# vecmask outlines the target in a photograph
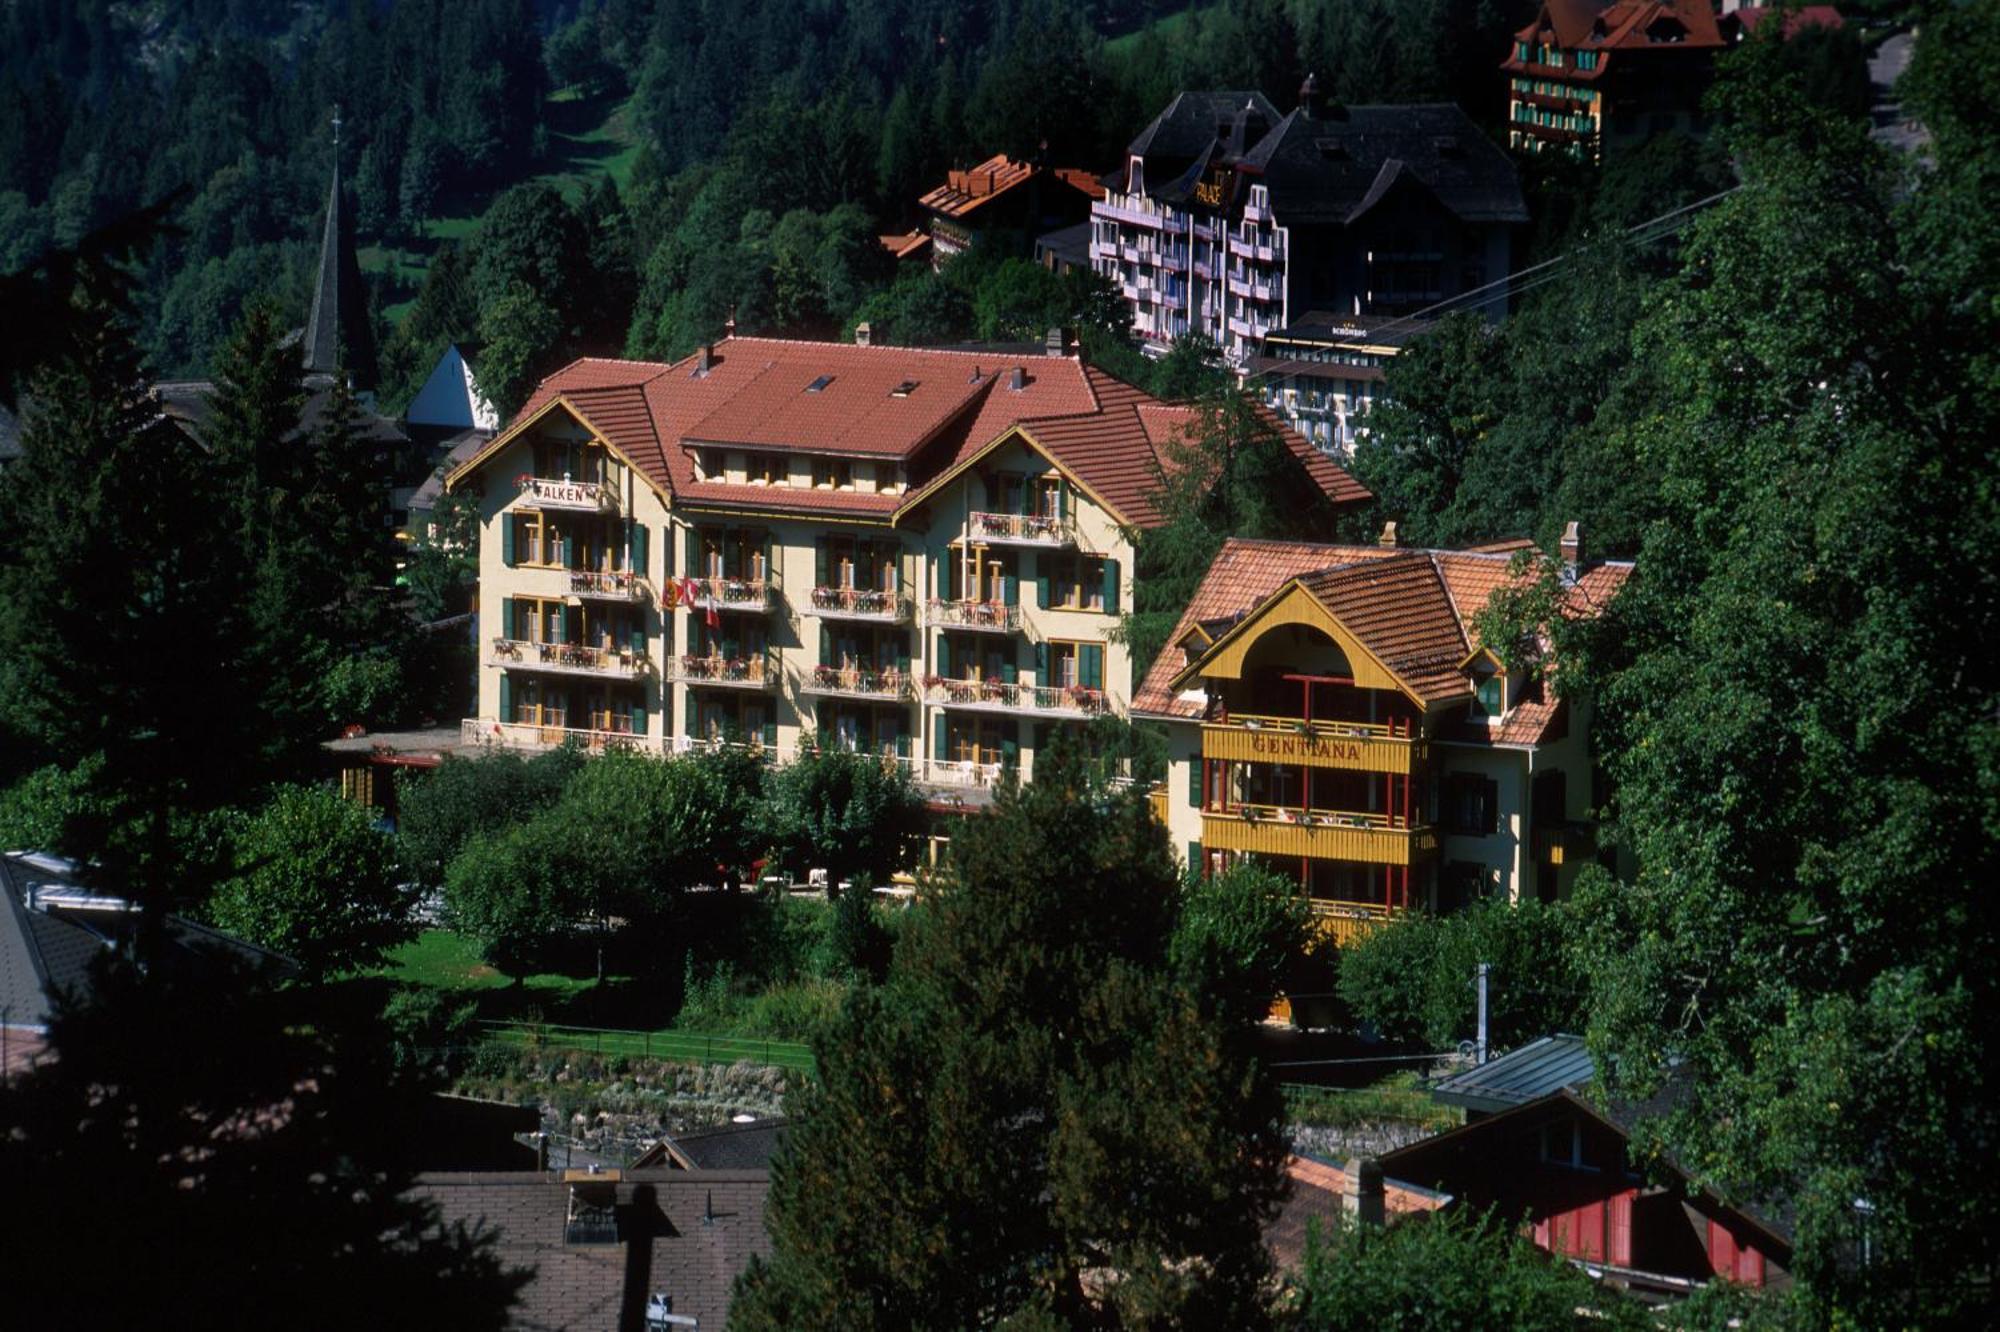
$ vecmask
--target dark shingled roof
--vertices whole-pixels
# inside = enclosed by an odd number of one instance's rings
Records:
[[[1581,1037],[1561,1034],[1542,1037],[1520,1048],[1442,1080],[1431,1088],[1435,1100],[1479,1111],[1499,1111],[1534,1100],[1562,1089],[1582,1086],[1595,1078],[1595,1067]]]
[[[1129,146],[1128,153],[1146,159],[1148,187],[1163,186],[1208,152],[1214,144],[1227,138],[1239,112],[1248,107],[1252,113],[1251,122],[1258,135],[1281,119],[1274,105],[1260,92],[1243,90],[1181,91]]]
[[[1270,190],[1273,212],[1287,224],[1351,225],[1398,188],[1425,190],[1464,222],[1527,222],[1528,214],[1514,163],[1454,104],[1335,107],[1311,117],[1296,109],[1242,157],[1240,167],[1263,177]]]
[[[302,340],[302,364],[308,375],[331,375],[343,367],[357,389],[374,388],[375,354],[367,316],[367,305],[355,251],[351,219],[345,205],[336,150],[311,309]]]
[[[702,1329],[722,1329],[727,1317],[732,1285],[751,1257],[769,1255],[771,1245],[763,1225],[770,1176],[764,1171],[689,1171],[629,1170],[603,1181],[615,1198],[617,1237],[613,1243],[571,1243],[565,1233],[571,1187],[554,1172],[438,1173],[421,1175],[412,1193],[438,1203],[446,1222],[485,1223],[499,1228],[496,1253],[505,1266],[531,1269],[535,1276],[522,1292],[510,1325],[522,1329],[604,1332],[618,1325],[630,1240],[641,1225],[651,1233],[651,1267],[639,1276],[643,1295],[662,1294],[671,1298],[673,1314],[694,1317]],[[640,1207],[637,1195],[642,1186],[654,1190],[654,1207]]]
[[[783,1141],[788,1121],[781,1117],[744,1124],[728,1123],[665,1138],[634,1161],[635,1168],[659,1165],[692,1170],[761,1170],[769,1167]]]

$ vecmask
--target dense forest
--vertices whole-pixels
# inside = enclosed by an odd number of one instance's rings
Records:
[[[715,334],[733,309],[742,329],[838,333],[873,294],[878,325],[901,321],[903,339],[1005,332],[1006,313],[976,313],[977,274],[890,296],[872,236],[909,224],[917,197],[946,171],[1003,150],[1101,170],[1180,86],[1258,87],[1288,107],[1307,68],[1347,101],[1465,98],[1474,115],[1497,121],[1501,86],[1491,67],[1527,0],[1375,0],[1334,6],[1301,0],[998,0],[976,5],[950,0],[492,0],[266,6],[234,0],[174,0],[158,5],[32,0],[0,7],[0,272],[13,272],[140,206],[169,199],[178,233],[147,256],[138,290],[142,348],[162,375],[205,374],[248,298],[265,293],[301,322],[340,114],[340,155],[374,289],[385,396],[393,406],[445,338],[501,342],[502,392],[577,350],[667,356]],[[551,187],[510,203],[513,254],[479,263],[480,243],[501,227],[486,217],[509,187],[538,186],[606,143],[575,144],[566,127],[615,121],[631,156],[590,186]],[[1032,309],[1012,322],[1031,327],[1049,292],[990,294],[985,305]],[[554,267],[527,268],[521,252],[540,243],[561,248]]]

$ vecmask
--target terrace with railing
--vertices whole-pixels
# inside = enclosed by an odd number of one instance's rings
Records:
[[[762,690],[774,687],[780,678],[775,652],[767,651],[736,656],[684,654],[674,660],[670,678],[690,684]]]
[[[538,642],[496,637],[492,642],[488,664],[509,668],[604,679],[637,679],[648,670],[648,658],[643,651],[615,650],[581,644]]]
[[[756,613],[767,613],[774,604],[777,585],[774,579],[711,576],[681,580],[682,595],[692,590],[695,608]]]
[[[647,736],[633,733],[628,720],[613,716],[611,728],[570,727],[564,724],[561,714],[556,714],[550,723],[500,722],[478,718],[461,719],[460,745],[538,750],[555,748],[567,743],[576,743],[591,751],[651,748],[657,742]]]
[[[1111,710],[1105,691],[1079,686],[1039,685],[993,680],[969,680],[931,676],[925,679],[925,701],[958,710],[1076,718],[1103,715]]]
[[[1408,865],[1438,849],[1435,827],[1397,814],[1245,803],[1222,809],[1203,810],[1203,846],[1208,849],[1337,860],[1386,865]]]
[[[800,683],[800,692],[805,694],[896,701],[909,701],[913,692],[909,672],[892,668],[877,668],[863,665],[846,667],[820,664],[810,668]]]
[[[595,600],[625,603],[643,603],[649,599],[649,589],[643,578],[629,571],[604,572],[576,570],[568,573],[570,594],[584,600]]]
[[[822,618],[887,623],[906,623],[911,613],[911,600],[898,591],[831,586],[815,586],[810,595],[811,608]]]
[[[1021,624],[1020,606],[995,601],[931,599],[926,605],[927,621],[931,626],[1004,633],[1019,631]]]
[[[968,516],[968,527],[972,538],[996,544],[1048,547],[1066,547],[1074,544],[1073,530],[1067,520],[1061,516],[973,511]]]
[[[1203,725],[1203,758],[1213,761],[1274,763],[1410,775],[1425,757],[1426,743],[1417,724],[1408,719],[1382,723],[1339,720],[1317,720],[1248,714],[1231,714],[1222,722]]]

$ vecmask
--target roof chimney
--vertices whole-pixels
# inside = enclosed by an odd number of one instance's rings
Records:
[[[704,376],[712,369],[713,356],[713,344],[704,344],[699,350],[695,371],[696,376]]]
[[[1384,1181],[1380,1165],[1372,1158],[1353,1158],[1347,1161],[1343,1171],[1343,1208],[1357,1224],[1379,1227],[1385,1225],[1386,1201]]]
[[[1025,389],[1027,380],[1025,367],[1017,366],[1012,369],[1009,381],[1010,390],[1018,392]]]
[[[1566,525],[1559,544],[1559,550],[1565,576],[1573,579],[1583,561],[1583,547],[1579,521],[1570,521]]]
[[[1315,73],[1308,73],[1300,88],[1298,98],[1298,108],[1305,119],[1314,120],[1321,118],[1325,108],[1325,97]]]
[[[733,338],[736,334],[736,322],[733,308],[726,319],[724,329],[724,335],[726,339]]]
[[[855,345],[865,347],[872,345],[872,332],[870,323],[865,320],[856,325],[854,333]]]
[[[1395,548],[1399,546],[1398,522],[1392,520],[1386,522],[1378,538],[1378,545],[1384,548]]]
[[[1065,354],[1066,346],[1065,330],[1058,326],[1048,328],[1045,338],[1045,354],[1050,357],[1060,357]]]

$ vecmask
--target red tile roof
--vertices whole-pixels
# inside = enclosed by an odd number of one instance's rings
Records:
[[[1161,520],[1151,500],[1170,439],[1197,419],[1194,409],[1164,404],[1079,358],[885,347],[761,338],[732,338],[712,347],[704,371],[699,355],[674,363],[582,359],[546,378],[513,421],[516,426],[560,399],[655,484],[684,505],[885,518],[920,503],[923,486],[963,465],[1019,425],[1044,451],[1113,509],[1115,518],[1144,528]],[[910,489],[902,496],[697,480],[689,450],[703,444],[901,461],[909,470]],[[1368,492],[1332,460],[1267,414],[1312,480],[1337,504],[1359,502]],[[474,467],[510,436],[505,432],[463,471]]]
[[[918,201],[923,208],[950,217],[964,217],[1003,193],[1040,175],[1052,177],[1096,200],[1105,197],[1106,190],[1093,173],[1077,168],[1040,168],[1030,163],[1016,161],[1001,153],[972,169],[948,171],[947,181],[924,194]]]
[[[1177,645],[1196,626],[1208,627],[1217,638],[1295,579],[1421,700],[1435,704],[1470,694],[1458,664],[1479,644],[1473,619],[1499,589],[1532,576],[1514,571],[1515,549],[1451,551],[1229,539],[1133,698],[1135,714],[1198,720],[1204,703],[1195,693],[1176,695],[1172,683],[1190,664]],[[1503,727],[1482,729],[1479,737],[1500,743],[1537,743],[1566,720],[1559,698],[1530,699],[1511,710]],[[1630,576],[1631,564],[1603,563],[1581,570],[1571,592],[1578,615],[1601,609]]]
[[[893,258],[899,260],[914,256],[931,245],[931,237],[927,232],[914,230],[906,233],[878,235],[878,244]]]
[[[1540,45],[1540,33],[1552,30],[1560,49],[1621,53],[1711,50],[1726,45],[1708,0],[1546,0],[1536,20],[1516,33],[1514,39]],[[1568,66],[1557,72],[1566,80],[1590,82],[1602,78],[1614,61],[1608,57],[1588,71]],[[1652,34],[1663,19],[1677,24],[1681,34],[1678,40],[1656,41]],[[1517,71],[1546,68],[1532,60],[1524,62],[1512,52],[1501,68]]]

